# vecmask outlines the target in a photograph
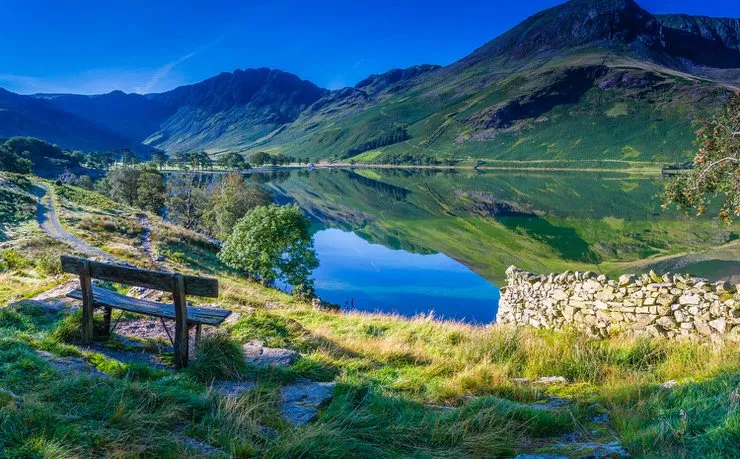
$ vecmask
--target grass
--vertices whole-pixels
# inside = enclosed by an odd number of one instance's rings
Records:
[[[14,250],[13,263],[27,266],[1,274],[0,313],[0,387],[23,398],[21,408],[10,395],[0,394],[0,448],[7,457],[175,457],[204,455],[186,437],[241,457],[494,457],[547,451],[562,435],[578,431],[603,442],[618,438],[635,456],[696,457],[731,457],[738,449],[740,349],[731,343],[674,342],[621,337],[593,341],[571,330],[563,333],[500,326],[480,327],[422,317],[408,319],[397,316],[323,311],[238,276],[218,263],[211,241],[152,217],[154,248],[165,256],[165,266],[178,271],[218,277],[221,293],[217,305],[240,312],[239,319],[222,327],[222,333],[204,340],[195,363],[183,372],[112,360],[103,354],[73,346],[80,323],[77,314],[51,313],[29,301],[16,301],[70,277],[43,278],[35,260],[47,252],[56,257],[61,249],[29,226],[13,229],[14,239],[5,242],[4,249]],[[312,423],[298,427],[290,425],[280,416],[280,387],[303,378],[337,383],[335,395]],[[240,345],[257,338],[270,346],[297,349],[302,357],[286,368],[260,368],[243,363]],[[60,373],[35,351],[82,358],[108,378]],[[255,381],[255,388],[235,398],[220,397],[209,387],[214,378]],[[91,208],[78,210],[66,203],[66,223],[79,232],[86,217],[97,215],[105,221],[116,216]],[[547,386],[515,382],[516,377],[566,376],[572,383]],[[567,409],[550,411],[531,408],[531,403],[547,401],[552,395],[573,401]],[[615,234],[636,231],[629,219],[598,219]],[[611,430],[593,423],[594,414],[610,415]],[[400,197],[397,181],[394,187],[377,186],[377,192]],[[117,238],[128,237],[114,225],[104,234]],[[462,218],[460,224],[488,232],[487,227]],[[659,387],[668,379],[680,382],[673,390]],[[418,219],[418,232],[430,227],[428,220]],[[139,246],[131,245],[134,257],[144,259]],[[591,230],[583,229],[577,234],[588,242]],[[429,208],[429,201],[417,201],[417,208]],[[547,221],[565,225],[560,216]],[[121,351],[119,343],[102,343]]]
[[[732,346],[625,339],[592,342],[575,333],[555,333],[503,327],[482,328],[421,318],[409,320],[391,316],[322,312],[298,305],[247,313],[224,334],[204,341],[198,362],[185,371],[146,371],[131,364],[119,363],[93,352],[81,352],[65,343],[75,318],[47,314],[29,304],[0,309],[0,385],[25,399],[22,410],[8,400],[0,409],[0,445],[8,457],[149,456],[176,457],[188,451],[180,436],[186,435],[238,456],[294,457],[444,456],[507,456],[538,448],[549,439],[576,429],[576,424],[588,425],[590,417],[601,411],[609,412],[618,435],[634,454],[727,457],[737,445],[737,392],[740,351]],[[298,377],[315,377],[321,368],[335,368],[324,375],[338,382],[338,392],[314,423],[294,428],[279,418],[277,387]],[[302,350],[303,358],[284,370],[247,369],[241,360],[238,343],[254,337]],[[81,355],[110,378],[61,376],[33,351],[42,348],[61,355]],[[212,378],[257,379],[257,388],[237,398],[221,398],[207,389]],[[571,377],[573,383],[549,388],[512,383],[512,377],[556,375]],[[571,409],[553,412],[531,409],[527,404],[551,394],[575,400]],[[657,385],[667,379],[685,381],[671,391]]]

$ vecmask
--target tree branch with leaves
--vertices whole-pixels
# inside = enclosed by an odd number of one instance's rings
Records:
[[[694,211],[698,215],[704,214],[709,206],[716,198],[719,202],[717,217],[728,224],[736,217],[740,216],[740,94],[735,94],[722,111],[711,119],[697,121],[696,142],[699,149],[694,160],[694,166],[689,172],[673,178],[667,183],[662,197],[664,209],[674,204],[686,212]]]

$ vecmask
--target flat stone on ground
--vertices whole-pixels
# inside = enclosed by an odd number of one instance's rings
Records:
[[[85,375],[103,377],[109,377],[106,374],[101,372],[88,362],[81,358],[77,357],[58,357],[46,351],[41,350],[37,350],[36,353],[45,360],[53,367],[60,372],[72,374],[76,376]]]
[[[256,386],[256,383],[251,381],[215,381],[211,387],[213,391],[222,396],[229,397],[236,397],[243,393],[247,392]]]
[[[265,347],[261,341],[257,340],[253,340],[243,345],[243,350],[245,355],[245,359],[247,363],[264,366],[286,366],[290,365],[299,357],[299,353],[293,350],[287,349]]]
[[[314,419],[320,406],[332,397],[336,384],[325,382],[304,381],[282,387],[282,404],[281,411],[283,416],[286,420],[294,425],[303,425]]]

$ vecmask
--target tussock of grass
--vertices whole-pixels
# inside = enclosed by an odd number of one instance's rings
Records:
[[[227,335],[223,334],[214,334],[203,339],[199,344],[196,354],[196,359],[194,363],[189,366],[188,371],[198,380],[206,383],[210,383],[215,379],[229,380],[240,379],[247,374],[247,367],[244,360],[244,354],[240,346]]]

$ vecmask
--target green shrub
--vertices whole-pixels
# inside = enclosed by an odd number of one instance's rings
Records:
[[[23,269],[28,267],[32,264],[31,260],[27,259],[18,251],[13,249],[10,249],[3,252],[1,257],[2,259],[10,270],[18,270]]]
[[[36,259],[36,268],[39,274],[46,276],[53,276],[58,275],[62,273],[62,268],[60,258],[56,255],[45,252],[39,255]]]

